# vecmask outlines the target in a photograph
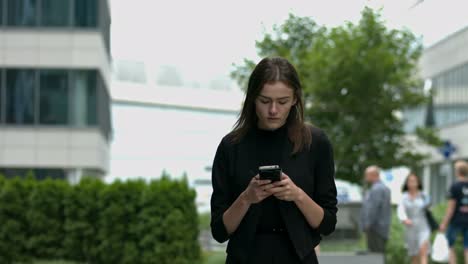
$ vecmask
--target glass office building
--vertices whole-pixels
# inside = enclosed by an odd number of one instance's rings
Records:
[[[107,0],[0,0],[0,174],[8,176],[23,176],[31,172],[38,178],[51,177],[68,179],[73,182],[86,175],[100,177],[107,173],[108,167],[109,144],[112,134],[109,87],[110,53],[110,14]]]

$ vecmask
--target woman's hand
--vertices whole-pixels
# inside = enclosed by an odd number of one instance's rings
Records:
[[[245,191],[243,193],[244,199],[249,205],[252,204],[258,203],[260,202],[271,195],[272,194],[268,191],[274,186],[271,184],[271,180],[260,180],[259,175],[255,175],[257,176],[253,177]]]
[[[445,232],[447,228],[447,224],[446,224],[443,222],[442,222],[439,227],[439,231],[443,233]]]
[[[294,183],[286,174],[282,173],[281,180],[273,183],[271,184],[275,187],[268,189],[268,191],[267,192],[274,195],[277,198],[281,200],[288,201],[296,201],[300,199],[303,195],[305,193],[298,187],[294,184]]]
[[[403,221],[403,225],[404,223],[406,226],[410,226],[414,223],[409,219],[406,219]]]

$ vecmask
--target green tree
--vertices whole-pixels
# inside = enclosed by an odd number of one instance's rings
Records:
[[[425,157],[413,151],[409,141],[404,137],[403,122],[399,116],[399,111],[422,104],[427,100],[417,70],[417,64],[422,51],[421,41],[407,30],[387,29],[378,12],[365,7],[359,22],[355,24],[349,22],[342,26],[330,28],[317,25],[311,18],[291,15],[281,26],[275,26],[273,32],[267,34],[256,44],[260,57],[279,56],[287,58],[298,70],[304,91],[307,120],[315,125],[324,129],[333,142],[337,169],[337,177],[352,181],[359,182],[362,172],[367,165],[376,164],[384,168],[403,165],[415,166]],[[251,60],[246,59],[243,65],[236,65],[231,75],[245,88],[246,82],[255,63]]]

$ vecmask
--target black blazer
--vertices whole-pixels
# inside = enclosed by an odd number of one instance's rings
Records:
[[[336,188],[334,180],[334,164],[332,147],[326,135],[319,128],[311,127],[312,135],[312,143],[310,147],[291,156],[293,146],[291,141],[284,145],[283,157],[281,166],[284,173],[288,175],[296,185],[302,189],[318,204],[324,209],[324,218],[318,228],[312,228],[294,202],[280,201],[280,210],[290,238],[299,257],[303,259],[314,250],[315,246],[319,244],[322,235],[327,235],[333,232],[337,221],[336,217],[337,209]],[[234,144],[229,140],[229,135],[224,137],[218,147],[214,160],[212,174],[213,193],[211,199],[211,229],[214,239],[221,243],[229,240],[227,248],[228,258],[234,259],[239,263],[247,263],[248,257],[251,255],[260,211],[259,203],[252,205],[234,233],[229,236],[222,220],[223,214],[247,187],[252,177],[256,175],[258,170],[256,160],[255,137],[249,132],[240,143]]]

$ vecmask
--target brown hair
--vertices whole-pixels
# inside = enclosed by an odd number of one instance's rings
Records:
[[[463,160],[460,160],[455,162],[455,167],[456,173],[460,175],[461,176],[466,178],[468,175],[468,164],[467,162]]]
[[[312,139],[311,132],[304,121],[304,106],[302,90],[298,75],[294,67],[286,59],[278,57],[272,58],[264,58],[257,64],[249,78],[245,101],[240,115],[231,134],[233,142],[238,142],[253,128],[257,125],[258,118],[255,109],[255,100],[260,93],[264,85],[268,83],[282,82],[293,90],[295,99],[297,100],[296,104],[290,110],[286,123],[288,130],[288,138],[293,144],[293,154],[301,150],[310,146]]]
[[[411,176],[413,176],[417,179],[418,185],[418,190],[423,190],[423,186],[420,178],[413,172],[411,172],[407,177],[404,183],[402,190],[403,192],[408,191],[408,181]]]

